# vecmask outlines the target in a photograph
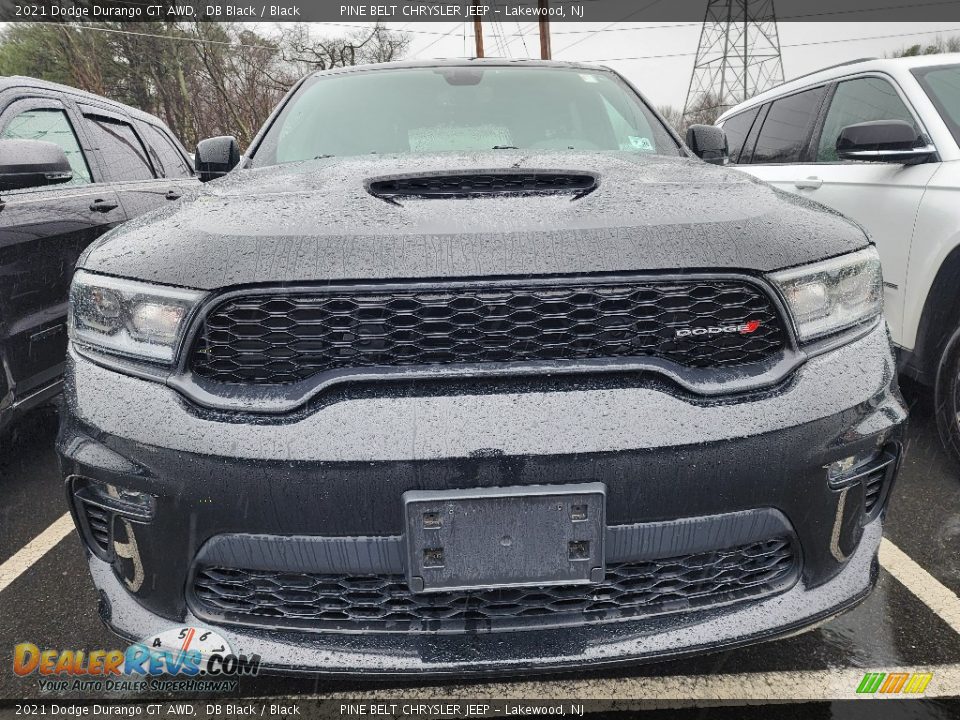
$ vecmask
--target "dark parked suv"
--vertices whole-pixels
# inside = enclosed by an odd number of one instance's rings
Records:
[[[21,412],[44,402],[60,391],[67,345],[66,318],[68,289],[76,260],[89,243],[117,224],[179,198],[190,185],[196,185],[190,161],[179,143],[159,119],[129,107],[67,87],[23,77],[0,77],[0,431]]]
[[[629,661],[723,648],[799,631],[857,604],[874,585],[883,514],[900,455],[903,408],[882,308],[878,257],[859,226],[830,211],[693,156],[635,90],[610,69],[560,63],[460,61],[392,64],[317,73],[295,86],[230,175],[191,199],[98,241],[82,257],[72,286],[67,411],[58,440],[71,508],[86,545],[104,620],[125,638],[175,637],[177,625],[206,628],[239,653],[260,654],[264,666],[278,670],[496,672]],[[203,176],[222,174],[237,160],[231,137],[200,144],[196,165]],[[722,131],[698,126],[688,138],[696,152],[722,163]]]

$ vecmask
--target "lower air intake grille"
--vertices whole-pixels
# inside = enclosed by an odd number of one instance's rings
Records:
[[[110,552],[111,547],[110,526],[113,519],[113,514],[102,508],[91,505],[87,503],[81,503],[83,513],[85,517],[88,530],[88,535],[98,549],[105,554]]]
[[[238,384],[289,384],[320,374],[354,368],[585,360],[590,359],[656,358],[689,368],[739,368],[768,360],[785,349],[787,335],[778,312],[765,290],[747,281],[692,279],[609,282],[556,281],[548,284],[473,284],[424,289],[345,289],[291,294],[278,291],[234,297],[216,305],[204,319],[192,347],[191,364],[194,373],[211,381]]]
[[[522,588],[418,594],[410,593],[403,575],[348,575],[248,570],[220,567],[198,568],[192,586],[194,609],[203,616],[227,622],[337,630],[366,629],[403,632],[463,632],[543,626],[578,625],[687,610],[774,594],[792,586],[799,575],[799,559],[789,538],[774,539],[722,550],[653,561],[620,563],[608,566],[604,582],[592,585]]]

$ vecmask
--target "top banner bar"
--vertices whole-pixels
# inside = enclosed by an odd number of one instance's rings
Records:
[[[743,22],[748,8],[751,21],[887,22],[960,21],[960,0],[769,0],[509,0],[477,2],[460,2],[445,0],[386,0],[382,3],[333,0],[274,0],[268,3],[256,1],[180,0],[0,0],[0,22],[156,22],[160,23],[210,21],[219,22],[462,22],[478,20],[484,22],[513,21],[528,22],[546,18],[553,22],[699,22],[705,19],[722,24]]]

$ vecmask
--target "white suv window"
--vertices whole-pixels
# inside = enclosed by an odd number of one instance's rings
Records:
[[[953,65],[925,68],[916,68],[911,71],[918,80],[948,126],[955,140],[960,144],[960,65]]]
[[[836,142],[842,129],[849,125],[870,121],[887,120],[901,120],[916,126],[914,118],[891,83],[879,77],[864,77],[842,82],[838,85],[825,120],[816,158],[817,162],[837,162]]]
[[[820,105],[823,93],[823,87],[818,87],[774,100],[761,129],[753,151],[751,162],[756,164],[773,163],[796,163],[803,160],[802,155],[807,145]]]

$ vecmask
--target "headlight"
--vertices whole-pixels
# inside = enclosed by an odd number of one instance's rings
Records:
[[[770,278],[780,289],[794,320],[799,340],[804,342],[849,328],[873,319],[881,313],[883,292],[880,259],[872,246],[863,250],[820,262],[770,274]]]
[[[94,274],[80,270],[75,273],[71,288],[69,310],[69,335],[73,342],[96,349],[148,360],[170,363],[185,332],[188,319],[204,293],[193,290],[163,286]]]

